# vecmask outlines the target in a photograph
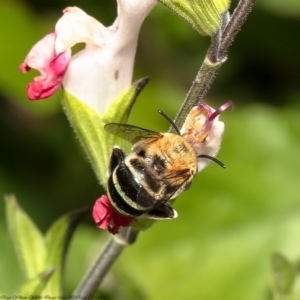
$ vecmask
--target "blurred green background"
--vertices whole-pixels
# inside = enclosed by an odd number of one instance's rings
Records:
[[[206,99],[211,106],[217,107],[231,99],[235,104],[234,110],[228,110],[220,116],[226,125],[223,145],[218,158],[228,166],[224,171],[215,163],[196,177],[190,190],[182,195],[174,205],[180,216],[175,220],[156,223],[150,230],[141,234],[135,245],[125,250],[104,282],[103,291],[113,299],[202,299],[206,300],[225,299],[270,299],[271,276],[270,255],[277,250],[296,263],[300,253],[300,104],[300,2],[295,0],[259,0],[229,52],[229,58],[220,71]],[[43,101],[28,101],[24,87],[36,74],[33,70],[27,76],[18,71],[18,67],[33,44],[47,33],[52,31],[65,6],[79,6],[107,26],[113,22],[116,14],[115,0],[86,1],[74,0],[39,1],[35,0],[19,1],[0,0],[0,130],[0,194],[15,193],[20,204],[44,232],[61,214],[85,206],[91,207],[103,190],[98,184],[88,162],[61,109],[58,95]],[[198,35],[189,25],[159,4],[150,14],[142,28],[135,67],[135,79],[149,75],[152,79],[139,98],[132,112],[131,123],[158,131],[167,130],[168,124],[156,111],[161,109],[171,116],[175,116],[199,68],[209,44],[209,39]],[[96,230],[90,214],[76,233],[71,249],[66,272],[67,292],[72,291],[107,238],[109,233]],[[12,296],[23,279],[5,226],[4,201],[0,206],[0,292]]]

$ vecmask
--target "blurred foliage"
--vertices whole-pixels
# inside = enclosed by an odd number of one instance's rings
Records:
[[[26,296],[35,295],[43,295],[62,296],[63,290],[63,277],[67,251],[72,236],[79,222],[81,217],[86,210],[85,209],[74,211],[63,216],[54,222],[50,228],[44,236],[36,226],[29,216],[22,209],[14,196],[10,195],[5,197],[6,203],[6,212],[7,224],[11,238],[12,239],[19,263],[22,268],[26,281],[19,290],[18,295]]]
[[[273,276],[274,294],[274,298],[277,299],[285,299],[285,297],[289,297],[291,295],[293,286],[295,281],[296,269],[294,265],[290,262],[282,255],[279,253],[275,252],[272,256],[272,266]]]
[[[135,245],[125,250],[106,279],[102,292],[114,299],[225,299],[236,300],[271,299],[271,254],[277,250],[297,265],[300,254],[300,187],[299,183],[300,163],[299,157],[300,141],[300,61],[299,57],[300,1],[259,0],[229,52],[229,58],[220,71],[206,101],[215,108],[229,100],[235,101],[235,110],[223,113],[221,118],[226,124],[223,146],[218,158],[228,165],[225,170],[214,164],[197,176],[190,190],[182,195],[174,205],[180,216],[174,221],[159,222],[149,230],[141,234]],[[116,5],[114,0],[91,1],[17,1],[1,0],[0,5],[1,42],[0,47],[0,139],[0,194],[15,193],[21,205],[43,232],[62,214],[83,206],[92,207],[94,201],[104,191],[99,185],[61,109],[58,95],[46,101],[30,101],[26,99],[25,86],[35,72],[25,76],[16,69],[32,45],[45,34],[51,31],[63,8],[68,5],[77,5],[107,25],[114,21]],[[139,126],[161,131],[168,129],[168,123],[155,112],[159,109],[174,117],[205,55],[209,40],[200,36],[184,21],[159,5],[150,14],[143,26],[137,55],[135,79],[149,75],[151,80],[134,107],[130,122]],[[94,228],[90,215],[75,235],[67,265],[67,292],[72,291],[109,235]],[[0,207],[1,220],[0,227],[0,291],[7,295],[12,294],[23,280],[4,222],[4,202]]]

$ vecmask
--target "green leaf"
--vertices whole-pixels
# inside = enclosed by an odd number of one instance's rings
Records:
[[[18,204],[16,198],[12,195],[5,197],[6,203],[6,212],[7,222],[10,234],[13,241],[14,246],[16,250],[18,258],[23,268],[27,278],[34,278],[38,274],[45,270],[45,265],[46,249],[43,236],[39,230],[33,222],[29,217],[22,209]]]
[[[97,178],[102,185],[106,187],[106,171],[108,163],[108,159],[112,148],[111,144],[113,143],[114,138],[106,133],[104,129],[104,124],[99,114],[87,105],[64,90],[63,94],[62,105],[68,118],[68,119],[84,149],[92,166]]]
[[[58,219],[51,227],[48,231],[45,238],[46,240],[47,249],[46,266],[55,268],[55,272],[51,278],[44,292],[45,294],[52,295],[57,297],[62,296],[63,292],[63,279],[65,263],[66,256],[69,244],[72,236],[80,220],[82,215],[88,210],[82,209],[67,214]]]
[[[62,105],[70,123],[81,143],[92,165],[94,171],[100,183],[105,187],[107,179],[106,175],[109,157],[113,146],[117,145],[124,150],[128,149],[128,142],[108,133],[103,129],[106,122],[121,122],[126,123],[131,109],[137,97],[148,81],[148,78],[143,78],[135,83],[127,90],[114,100],[110,105],[102,118],[95,110],[94,110],[83,102],[67,92],[65,89],[63,92]]]
[[[294,266],[283,255],[277,252],[272,255],[272,264],[273,282],[275,299],[284,299],[284,296],[288,295],[291,293],[291,289],[295,279],[296,271]]]
[[[180,16],[190,23],[200,34],[212,36],[219,29],[221,25],[221,14],[226,11],[229,7],[230,1],[226,0],[201,0],[197,1],[183,0],[159,0],[161,3]]]
[[[55,268],[51,268],[47,270],[38,275],[36,278],[30,279],[21,286],[19,290],[18,295],[25,296],[40,295],[46,290],[44,290],[49,280],[52,276],[55,270]]]

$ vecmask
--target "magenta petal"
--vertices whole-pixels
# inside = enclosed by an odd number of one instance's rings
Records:
[[[115,213],[114,216],[114,222],[119,225],[125,227],[129,226],[132,222],[134,219],[135,218],[128,217]]]
[[[23,62],[25,63],[22,63],[19,67],[19,68],[23,73],[27,73],[31,68],[26,64],[28,63]]]
[[[55,43],[56,35],[54,32],[47,35],[35,44],[31,49],[27,55],[24,61],[20,66],[20,70],[24,73],[28,71],[32,68],[38,70],[43,74],[45,70],[46,72],[48,68],[48,67],[53,59],[55,59],[56,55],[55,48]]]
[[[44,75],[38,76],[34,78],[34,81],[27,86],[27,90],[28,98],[32,100],[44,99],[49,97],[54,94],[54,92],[58,89],[62,82],[70,60],[71,55],[71,51],[66,51],[57,56],[53,61],[51,61]]]
[[[208,133],[208,132],[211,128],[216,118],[217,117],[225,110],[229,107],[231,106],[233,107],[234,105],[232,101],[229,101],[224,104],[212,113],[211,110],[211,108],[206,104],[209,108],[207,111],[208,111],[208,117],[203,125],[201,129],[201,133],[204,134]]]
[[[209,122],[213,121],[214,119],[230,106],[233,107],[234,105],[232,101],[228,101],[216,110],[215,111],[215,112],[210,115],[208,119]]]
[[[111,206],[107,196],[103,195],[98,199],[97,200],[94,206],[93,211],[93,218],[98,228],[103,229],[107,229],[110,233],[114,234],[118,233],[121,226],[125,227],[129,226],[134,219],[120,214],[115,211],[114,210]]]
[[[111,217],[110,224],[109,223],[108,231],[113,234],[117,234],[118,233],[121,226],[124,227],[128,227],[134,220],[134,218],[124,216],[116,212],[114,212]]]
[[[114,212],[112,208],[109,203],[108,198],[106,195],[104,195],[97,199],[95,204],[93,208],[93,218],[97,226],[98,227],[102,229],[107,229],[109,226],[111,220],[111,216]]]
[[[50,97],[59,87],[63,79],[71,58],[71,50],[65,51],[56,56],[55,49],[55,42],[56,34],[52,33],[46,36],[36,44],[33,47],[30,51],[25,60],[18,68],[24,73],[28,72],[32,68],[40,71],[41,75],[34,78],[33,82],[27,85],[27,92],[29,99],[34,100],[42,99]]]
[[[27,85],[26,90],[27,88],[27,94],[29,99],[31,100],[35,100],[44,99],[49,97],[54,94],[54,93],[56,90],[60,85],[61,81],[56,84],[51,83],[50,87],[49,85],[48,87],[43,80],[37,80],[39,81],[35,81]]]

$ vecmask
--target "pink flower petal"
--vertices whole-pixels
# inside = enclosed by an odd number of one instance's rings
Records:
[[[201,130],[206,133],[207,132],[209,131],[213,123],[218,116],[225,110],[229,107],[231,106],[233,107],[234,105],[232,101],[229,101],[224,104],[212,113],[210,112],[206,121]],[[200,103],[199,108],[201,105]],[[205,105],[207,105],[206,103]]]
[[[121,226],[125,227],[129,226],[134,219],[120,214],[115,211],[110,204],[108,197],[106,195],[102,195],[99,199],[97,199],[95,204],[93,208],[93,218],[98,228],[103,229],[107,229],[110,233],[114,234],[118,233]]]
[[[104,195],[97,199],[95,204],[93,208],[93,218],[98,227],[102,229],[107,229],[109,226],[109,221],[113,212],[113,210],[111,206],[109,204],[108,197],[105,195]]]
[[[20,67],[21,71],[25,73],[26,72],[30,69],[33,68],[39,70],[43,75],[44,71],[44,66],[45,66],[49,65],[52,60],[56,57],[55,48],[55,43],[56,35],[54,32],[47,35],[35,44],[31,49],[25,59],[24,63],[22,63]]]
[[[55,43],[56,33],[50,33],[32,47],[24,62],[20,65],[19,69],[24,73],[28,72],[32,68],[38,70],[42,75],[35,77],[33,82],[27,85],[27,92],[29,99],[34,100],[47,98],[51,96],[57,89],[60,85],[63,79],[65,73],[68,67],[71,57],[71,51],[69,50],[56,55],[55,50]]]

